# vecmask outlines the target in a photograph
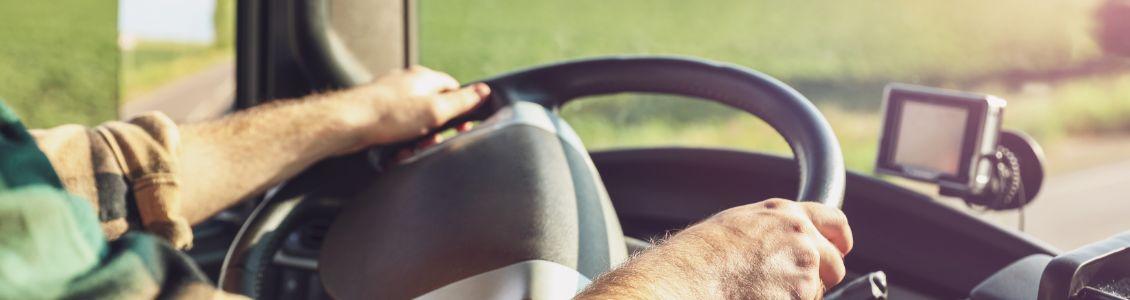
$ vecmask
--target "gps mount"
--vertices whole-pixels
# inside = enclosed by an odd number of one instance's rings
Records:
[[[1006,101],[995,96],[897,83],[888,85],[884,99],[884,123],[875,172],[937,184],[941,195],[962,198],[968,205],[993,210],[1018,209],[1030,202],[1039,192],[1044,176],[1042,149],[1032,138],[1021,132],[1001,129]]]
[[[939,194],[963,199],[968,205],[993,210],[1000,210],[1019,209],[1032,201],[1041,189],[1045,173],[1043,165],[1044,157],[1041,147],[1029,136],[1019,131],[1005,130],[1000,132],[995,153],[986,158],[990,163],[989,180],[984,188],[978,193],[971,193],[967,191],[952,189],[943,186],[939,188]]]

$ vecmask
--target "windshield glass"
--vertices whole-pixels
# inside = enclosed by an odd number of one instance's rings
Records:
[[[0,65],[0,101],[12,109],[32,128],[74,123],[90,125],[116,118],[118,105],[117,97],[118,53],[116,42],[117,9],[113,2],[97,1],[5,1],[0,3]]]
[[[1051,178],[1130,159],[1130,57],[1130,4],[1120,0],[987,1],[971,0],[937,1],[851,0],[829,1],[690,1],[666,0],[484,1],[426,0],[418,2],[419,63],[450,73],[465,82],[511,70],[569,59],[616,54],[653,54],[691,56],[738,64],[779,78],[813,100],[829,120],[841,142],[849,169],[871,174],[881,125],[880,108],[884,84],[899,82],[993,94],[1009,101],[1004,117],[1005,129],[1019,129],[1035,137],[1045,148]],[[659,145],[722,146],[790,155],[782,140],[767,125],[734,110],[675,97],[630,94],[572,103],[562,111],[590,149]],[[1047,198],[1074,194],[1052,190],[1036,201],[1061,201]],[[1009,214],[1008,227],[1016,224]]]
[[[892,82],[905,82],[995,94],[1010,101],[1004,127],[1024,130],[1052,148],[1057,140],[1080,134],[1113,133],[1130,126],[1130,77],[1123,74],[1127,64],[1101,49],[1095,29],[1097,1],[723,1],[719,2],[663,1],[483,1],[428,0],[419,2],[419,63],[449,72],[466,82],[506,71],[567,59],[616,54],[655,54],[692,56],[739,64],[781,79],[815,101],[831,122],[844,147],[849,168],[869,171],[873,163],[883,85]],[[567,106],[564,113],[591,149],[658,144],[712,145],[754,149],[788,154],[780,139],[759,133],[769,128],[726,108],[679,100],[652,101],[651,96],[623,95],[608,101],[586,101]]]

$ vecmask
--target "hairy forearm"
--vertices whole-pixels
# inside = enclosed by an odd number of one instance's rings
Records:
[[[362,91],[351,90],[307,97],[303,99],[280,101],[236,113],[217,120],[181,126],[182,143],[179,155],[183,214],[192,223],[197,223],[245,198],[258,194],[303,170],[319,160],[341,152],[361,138],[356,130],[369,107],[359,105]]]
[[[180,172],[183,214],[191,222],[196,223],[244,198],[261,193],[322,159],[359,150],[372,145],[393,143],[417,137],[476,106],[489,94],[489,86],[477,84],[461,88],[456,80],[448,75],[419,66],[403,70],[397,70],[380,77],[371,83],[328,94],[310,96],[299,100],[281,101],[240,112],[215,121],[183,126],[179,158],[182,167]]]
[[[720,278],[720,264],[725,264],[723,254],[705,240],[688,234],[683,234],[677,238],[673,238],[659,245],[653,247],[635,256],[624,264],[598,278],[585,291],[578,295],[576,299],[698,299],[720,298],[727,294]]]

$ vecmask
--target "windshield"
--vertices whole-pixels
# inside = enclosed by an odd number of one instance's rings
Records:
[[[842,145],[849,170],[872,174],[881,124],[880,107],[884,85],[893,81],[992,94],[1008,100],[1003,128],[1021,130],[1035,137],[1045,147],[1051,181],[1130,158],[1130,54],[1127,3],[1119,0],[990,1],[968,0],[942,1],[847,0],[835,1],[688,1],[668,0],[484,1],[426,0],[418,2],[419,63],[450,73],[465,82],[524,67],[570,59],[615,54],[653,54],[692,56],[742,65],[779,78],[813,100],[829,120]],[[721,146],[790,155],[782,139],[762,122],[726,107],[667,96],[628,94],[569,104],[562,113],[591,150],[652,145]],[[1078,194],[1050,189],[1031,208],[1055,211],[1054,206],[1037,207],[1043,202],[1074,201]],[[984,214],[986,218],[1015,227],[1014,215]],[[1038,221],[1030,230],[1049,230],[1056,224]],[[1052,242],[1064,247],[1076,242],[1068,236]],[[1128,224],[1119,224],[1106,231],[1123,229]]]
[[[117,96],[118,51],[115,42],[117,15],[116,6],[96,1],[0,1],[0,42],[0,101],[12,109],[32,128],[72,123],[91,125],[116,117],[118,105]],[[79,56],[74,49],[81,49]]]
[[[843,145],[850,169],[868,171],[873,163],[883,85],[892,82],[907,82],[994,94],[1010,100],[1005,127],[1024,130],[1046,144],[1054,154],[1054,142],[1079,134],[1115,133],[1130,126],[1130,77],[1124,75],[1125,61],[1116,61],[1098,45],[1094,28],[1097,1],[723,1],[717,2],[655,1],[475,1],[429,0],[419,2],[419,62],[451,73],[464,82],[519,68],[575,58],[617,54],[655,54],[692,56],[740,64],[783,80],[816,102],[832,123]],[[591,149],[657,144],[714,145],[753,149],[787,154],[787,147],[768,128],[727,109],[690,101],[642,99],[650,96],[632,95],[613,97],[611,101],[585,101],[566,107],[564,113]]]

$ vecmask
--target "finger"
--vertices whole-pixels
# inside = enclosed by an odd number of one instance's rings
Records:
[[[438,134],[434,134],[429,138],[423,139],[417,144],[416,149],[421,150],[433,146],[442,142],[444,138]]]
[[[453,77],[446,73],[435,71],[430,71],[430,76],[435,77],[435,80],[438,85],[439,92],[443,92],[450,91],[458,89],[460,85],[458,81]]]
[[[819,254],[819,274],[825,288],[830,288],[840,283],[846,274],[846,269],[844,265],[842,254],[838,248],[824,238],[816,236],[814,237],[816,248]]]
[[[824,287],[831,287],[837,284],[842,280],[846,273],[843,261],[843,257],[849,252],[852,246],[852,236],[845,216],[840,210],[828,207],[818,203],[797,202],[780,199],[771,199],[757,203],[768,209],[776,210],[804,220],[806,230],[799,230],[805,234],[815,247],[819,256],[819,275]]]
[[[841,257],[850,252],[853,247],[854,242],[852,233],[849,226],[847,218],[841,210],[829,207],[816,203],[800,203],[809,218],[823,237],[840,251]]]
[[[459,85],[458,81],[448,74],[442,72],[436,71],[420,66],[413,66],[409,68],[409,72],[415,74],[420,79],[416,81],[419,85],[416,87],[419,91],[429,93],[439,93],[458,89]]]
[[[810,216],[798,202],[790,200],[777,198],[772,198],[757,203],[757,205],[761,206],[767,209],[779,211],[805,220],[809,220]]]
[[[769,273],[781,280],[782,286],[788,289],[792,299],[819,299],[819,295],[824,294],[825,285],[820,268],[822,261],[821,253],[817,241],[811,237],[816,234],[813,230],[801,235],[780,236],[787,239],[776,241],[786,247],[777,249],[783,256],[793,261],[787,262],[780,262],[780,266],[772,267],[762,267],[769,269]],[[794,264],[795,268],[786,264],[788,263]]]
[[[456,127],[457,132],[461,132],[459,133],[470,131],[474,126],[475,125],[471,122],[464,122]]]
[[[472,109],[482,102],[490,93],[490,89],[486,84],[478,83],[458,90],[446,93],[440,95],[438,100],[434,104],[434,121],[433,125],[436,126],[442,125],[451,119]]]

